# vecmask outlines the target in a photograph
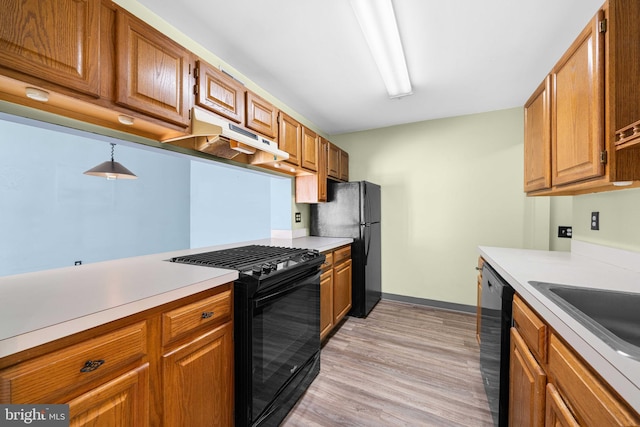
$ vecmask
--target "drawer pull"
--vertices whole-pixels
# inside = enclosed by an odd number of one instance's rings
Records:
[[[213,311],[210,311],[206,312],[202,312],[201,317],[203,319],[207,319],[213,317],[214,313]]]
[[[98,360],[92,361],[93,360],[88,360],[87,362],[86,360],[84,367],[79,371],[84,373],[89,372],[95,371],[97,369],[106,361],[102,360]]]

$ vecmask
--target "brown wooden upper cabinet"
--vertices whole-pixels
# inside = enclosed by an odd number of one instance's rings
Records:
[[[339,147],[330,142],[329,141],[328,154],[328,171],[327,173],[330,178],[340,179],[340,155],[341,151]]]
[[[330,141],[328,144],[327,167],[327,176],[332,179],[342,181],[349,181],[349,156],[347,152],[341,149]]]
[[[246,108],[246,125],[248,128],[260,133],[274,140],[278,138],[278,109],[270,103],[256,94],[248,90],[247,89],[245,102]]]
[[[319,159],[318,150],[319,146],[317,134],[304,126],[302,128],[302,148],[301,165],[302,167],[311,171],[318,171],[318,157]]]
[[[5,67],[74,90],[98,97],[100,86],[100,44],[100,3],[96,1],[59,0],[45,2],[38,0],[7,0],[2,2],[2,12],[0,16],[0,67]]]
[[[346,151],[342,150],[340,152],[340,180],[345,182],[349,181],[349,155]]]
[[[616,132],[640,118],[640,67],[639,63],[628,58],[640,58],[640,28],[637,24],[637,18],[640,14],[640,2],[633,0],[608,0],[588,24],[554,67],[543,84],[538,87],[525,106],[525,165],[524,190],[532,195],[571,195],[616,189],[615,182],[640,180],[640,150],[615,148]],[[548,167],[551,178],[546,177]],[[634,182],[632,186],[639,186],[640,182]],[[547,155],[547,145],[551,151]]]
[[[196,81],[195,96],[196,104],[220,115],[239,124],[244,124],[245,114],[245,89],[243,85],[221,71],[203,61],[198,60],[196,64]]]
[[[317,173],[300,175],[296,177],[296,203],[318,203],[327,201],[327,155],[329,142],[324,138],[318,136],[318,142],[319,146],[318,153]]]
[[[280,110],[279,115],[279,130],[278,141],[279,149],[289,153],[289,159],[284,161],[295,166],[300,166],[300,159],[302,147],[302,125],[294,119],[289,116]]]
[[[552,100],[552,183],[557,186],[604,175],[604,164],[601,158],[605,150],[604,137],[604,32],[600,31],[600,26],[604,19],[604,11],[599,11],[556,65],[551,73],[553,95]]]
[[[525,128],[524,141],[525,162],[524,167],[524,187],[526,192],[551,188],[551,112],[550,107],[551,85],[551,77],[547,76],[524,106],[524,124]]]
[[[118,53],[117,96],[116,101],[133,109],[185,127],[189,125],[189,112],[190,106],[189,95],[191,55],[189,51],[138,19],[122,12],[117,15],[117,49]]]

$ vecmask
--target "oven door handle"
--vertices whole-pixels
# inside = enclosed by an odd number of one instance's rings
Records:
[[[316,284],[319,286],[320,270],[318,272],[301,280],[293,281],[291,285],[281,285],[277,291],[271,292],[267,295],[254,299],[254,307],[258,308],[273,302],[303,287]]]

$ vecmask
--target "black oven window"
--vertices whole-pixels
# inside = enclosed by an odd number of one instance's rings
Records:
[[[299,283],[295,288],[276,297],[254,309],[253,326],[253,370],[252,374],[253,382],[254,415],[260,414],[276,394],[299,369],[319,350],[319,287],[310,283],[301,287]]]

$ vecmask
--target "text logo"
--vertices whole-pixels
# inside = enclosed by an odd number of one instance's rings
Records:
[[[28,426],[47,427],[67,427],[70,425],[69,418],[69,406],[64,404],[55,404],[50,405],[42,404],[5,404],[0,406],[0,427]]]

